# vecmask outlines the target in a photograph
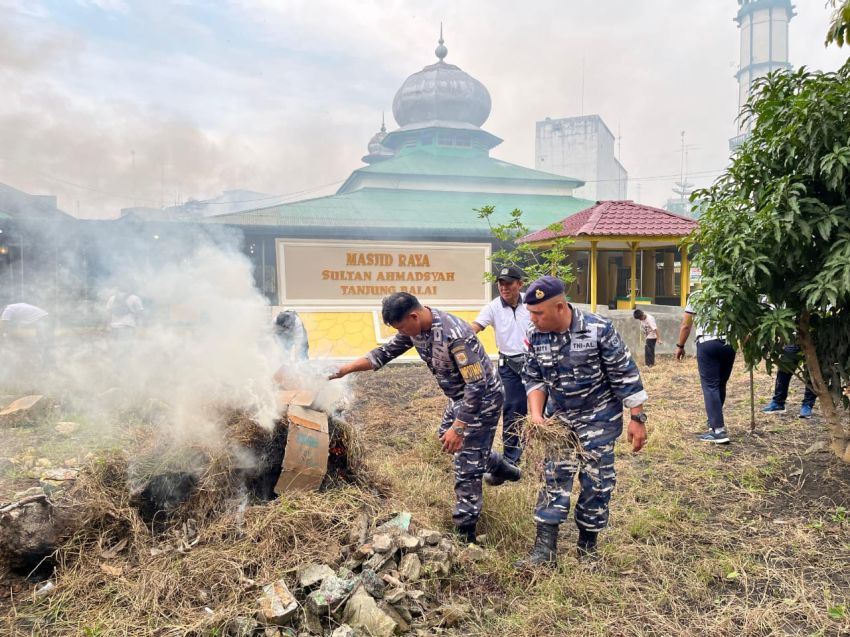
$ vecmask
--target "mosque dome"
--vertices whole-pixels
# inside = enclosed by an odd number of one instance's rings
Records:
[[[382,121],[381,129],[373,135],[368,144],[367,148],[370,154],[377,154],[382,152],[385,148],[382,143],[387,134],[385,125]]]
[[[367,146],[368,154],[361,159],[368,164],[376,163],[393,157],[393,151],[382,143],[387,136],[387,132],[384,120],[382,115],[382,122],[380,130],[372,136]]]
[[[435,51],[438,61],[407,78],[395,95],[392,107],[394,116],[400,127],[414,128],[416,124],[444,125],[458,124],[479,127],[487,120],[491,110],[491,97],[485,86],[480,82],[456,66],[445,62],[448,51],[444,44],[442,29],[439,44]]]

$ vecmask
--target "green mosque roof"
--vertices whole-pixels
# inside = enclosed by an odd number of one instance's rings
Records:
[[[311,199],[242,212],[208,217],[203,222],[240,225],[267,226],[309,227],[400,228],[489,233],[487,222],[478,218],[473,209],[488,205],[496,206],[492,221],[497,224],[509,221],[511,212],[517,207],[523,211],[523,224],[532,229],[540,229],[565,217],[594,205],[593,201],[567,196],[444,191],[382,188],[364,188],[352,192]]]

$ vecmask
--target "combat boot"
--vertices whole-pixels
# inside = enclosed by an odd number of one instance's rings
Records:
[[[594,561],[598,558],[597,553],[597,542],[598,532],[579,529],[579,536],[577,546],[577,557],[579,561],[584,561],[589,562]]]
[[[493,471],[484,474],[483,479],[485,483],[491,486],[498,486],[507,481],[514,482],[520,480],[522,475],[521,470],[515,465],[506,459],[502,458],[499,464],[495,467]]]
[[[555,566],[557,561],[556,553],[559,525],[547,524],[538,522],[535,542],[531,554],[526,558],[519,560],[515,563],[515,567],[520,568],[533,568],[543,566]]]
[[[476,524],[472,523],[455,527],[455,534],[463,544],[476,544]]]

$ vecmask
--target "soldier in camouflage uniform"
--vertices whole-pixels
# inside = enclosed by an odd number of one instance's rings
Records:
[[[449,400],[438,431],[445,452],[454,454],[456,504],[453,513],[453,520],[459,535],[467,542],[475,542],[475,529],[482,506],[482,476],[486,471],[513,480],[519,479],[519,470],[491,449],[503,402],[503,391],[500,379],[482,345],[466,322],[446,312],[422,306],[414,296],[407,293],[396,293],[383,299],[382,317],[385,323],[399,331],[388,343],[376,348],[363,357],[341,367],[330,378],[339,378],[355,371],[377,370],[414,347],[436,379],[440,387]]]
[[[521,567],[555,563],[558,527],[567,518],[574,479],[577,474],[582,488],[575,507],[575,519],[579,530],[578,551],[580,560],[595,555],[597,534],[607,525],[609,500],[615,484],[614,443],[623,431],[623,405],[631,409],[628,437],[636,453],[646,442],[645,416],[641,406],[647,399],[637,367],[628,349],[609,320],[574,307],[567,302],[563,282],[549,275],[532,283],[526,294],[526,302],[533,325],[528,332],[529,354],[523,373],[532,422],[542,423],[544,405],[548,396],[556,408],[555,416],[570,432],[573,448],[554,451],[544,464],[544,488],[540,491],[535,511],[537,535],[531,556],[520,562]]]

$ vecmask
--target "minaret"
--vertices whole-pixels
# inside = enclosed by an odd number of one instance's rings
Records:
[[[777,69],[790,69],[788,26],[791,19],[795,14],[791,0],[738,0],[739,10],[735,20],[740,28],[740,65],[736,76],[739,83],[738,114],[750,96],[752,84],[755,79]],[[733,150],[745,140],[749,130],[739,122],[738,135],[730,140],[730,150]]]

